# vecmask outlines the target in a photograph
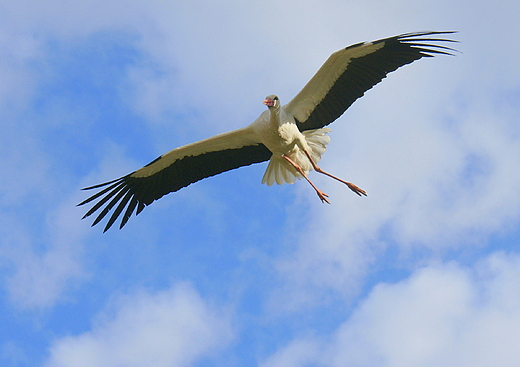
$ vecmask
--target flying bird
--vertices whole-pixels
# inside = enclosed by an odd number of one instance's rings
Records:
[[[262,182],[268,185],[290,183],[302,178],[308,181],[322,202],[329,203],[328,195],[316,187],[308,177],[310,171],[315,170],[343,183],[356,194],[366,196],[366,192],[357,186],[324,171],[317,165],[330,140],[326,134],[331,131],[327,126],[341,116],[352,103],[393,71],[416,60],[440,54],[452,55],[455,50],[442,43],[457,42],[444,37],[454,31],[440,32],[426,32],[408,33],[371,42],[358,43],[333,53],[299,93],[289,103],[282,105],[277,95],[268,95],[263,102],[268,108],[249,126],[221,134],[174,149],[162,155],[145,166],[125,176],[108,182],[85,188],[83,190],[102,189],[78,205],[96,202],[83,219],[100,210],[92,226],[98,223],[113,209],[103,232],[108,230],[123,212],[120,229],[125,225],[133,213],[139,214],[144,208],[168,193],[177,191],[202,179],[244,166],[269,160]]]

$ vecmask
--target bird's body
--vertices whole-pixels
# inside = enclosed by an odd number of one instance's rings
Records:
[[[264,103],[268,108],[249,126],[218,135],[171,150],[142,168],[116,180],[85,189],[105,188],[78,205],[82,205],[100,199],[87,213],[84,218],[103,208],[93,223],[94,226],[115,207],[106,226],[105,232],[124,211],[120,227],[124,226],[134,211],[138,214],[148,205],[168,193],[176,191],[197,181],[235,168],[270,160],[261,183],[274,184],[293,183],[298,178],[305,178],[316,191],[322,202],[328,202],[328,196],[314,186],[306,175],[313,169],[345,184],[358,195],[367,195],[363,190],[322,170],[317,165],[330,140],[327,134],[331,129],[324,127],[338,118],[353,102],[385,77],[387,73],[423,57],[430,57],[436,54],[451,54],[452,48],[428,43],[433,41],[442,42],[454,42],[443,38],[425,38],[429,36],[454,32],[423,32],[406,34],[373,42],[356,44],[333,53],[303,89],[287,105],[281,105],[278,96],[272,95],[265,98]]]
[[[322,154],[325,150],[325,146],[330,140],[325,134],[331,130],[326,128],[301,132],[298,128],[294,116],[286,112],[285,106],[280,106],[278,97],[274,95],[266,97],[266,101],[273,101],[273,105],[269,107],[269,110],[263,112],[248,128],[254,138],[268,148],[272,154],[270,158],[268,167],[261,182],[270,185],[275,183],[279,184],[288,183],[294,183],[296,178],[301,178],[300,173],[283,157],[285,156],[289,158],[300,166],[305,173],[312,171],[312,164],[306,156],[304,151],[308,151],[317,163],[320,159]]]

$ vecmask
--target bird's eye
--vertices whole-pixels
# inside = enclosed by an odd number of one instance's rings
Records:
[[[278,99],[277,95],[276,98],[275,96],[273,100],[278,100]]]

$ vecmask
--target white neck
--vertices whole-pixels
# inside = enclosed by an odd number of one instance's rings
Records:
[[[280,113],[280,108],[278,107],[273,107],[269,109],[270,115],[270,124],[277,127],[281,124]]]

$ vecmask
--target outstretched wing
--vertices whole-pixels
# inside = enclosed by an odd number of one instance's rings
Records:
[[[333,53],[313,77],[305,86],[284,108],[296,118],[300,131],[321,128],[333,122],[346,111],[355,100],[363,96],[365,92],[381,81],[386,75],[402,66],[424,57],[431,57],[437,54],[452,55],[454,49],[430,42],[457,42],[452,40],[438,37],[440,35],[455,33],[456,32],[429,32],[409,33],[376,41],[356,44]]]
[[[149,204],[167,194],[178,190],[202,179],[230,170],[268,160],[271,156],[271,152],[262,144],[258,142],[248,128],[243,128],[219,135],[177,148],[161,156],[142,168],[116,180],[85,188],[84,190],[103,188],[102,190],[77,205],[82,205],[97,201],[95,205],[85,214],[84,219],[101,209],[92,226],[100,221],[115,207],[105,227],[104,232],[108,230],[123,212],[120,228],[124,226],[134,211],[138,214]]]

